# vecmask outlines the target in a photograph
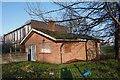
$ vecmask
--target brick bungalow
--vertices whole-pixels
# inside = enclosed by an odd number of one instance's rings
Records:
[[[65,63],[69,62],[73,60],[90,60],[94,59],[100,55],[100,44],[99,39],[93,38],[93,37],[78,35],[70,34],[61,32],[65,30],[62,30],[64,26],[57,28],[56,29],[56,25],[53,21],[49,21],[51,22],[48,22],[48,27],[46,27],[46,29],[39,28],[35,27],[30,30],[30,31],[26,36],[21,42],[20,45],[25,44],[26,51],[28,54],[28,60],[33,61],[37,61],[46,62],[54,64],[58,64]]]

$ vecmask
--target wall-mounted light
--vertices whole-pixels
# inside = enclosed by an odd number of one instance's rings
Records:
[[[45,42],[45,39],[43,39],[43,42]]]

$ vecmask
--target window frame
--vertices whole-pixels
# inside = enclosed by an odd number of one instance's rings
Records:
[[[39,47],[40,53],[42,53],[48,54],[52,53],[51,47],[51,43],[50,42],[44,42],[39,44],[40,48]],[[48,44],[49,43],[49,49],[45,48],[46,44]],[[42,44],[42,48],[41,46]],[[44,51],[41,51],[42,50]],[[48,52],[47,53],[47,51],[48,51]]]

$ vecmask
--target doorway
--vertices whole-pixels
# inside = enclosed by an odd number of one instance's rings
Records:
[[[29,45],[28,54],[28,61],[36,61],[36,46],[34,45]]]

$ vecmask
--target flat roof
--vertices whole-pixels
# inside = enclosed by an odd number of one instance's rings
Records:
[[[22,28],[26,25],[28,25],[32,23],[30,22],[26,24],[25,24],[18,28],[6,34],[4,34],[4,36],[9,34]]]

